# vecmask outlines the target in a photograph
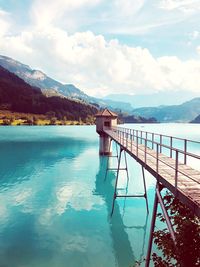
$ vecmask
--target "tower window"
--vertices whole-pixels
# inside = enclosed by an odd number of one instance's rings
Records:
[[[104,126],[109,127],[111,126],[111,123],[107,121],[105,123],[104,121]]]

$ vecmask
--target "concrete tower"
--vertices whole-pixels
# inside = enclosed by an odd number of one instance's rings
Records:
[[[104,128],[107,127],[112,127],[117,126],[117,114],[107,109],[106,109],[99,111],[96,115],[96,130],[100,137],[99,152],[100,155],[109,155],[112,153],[110,147],[110,137],[104,132]]]

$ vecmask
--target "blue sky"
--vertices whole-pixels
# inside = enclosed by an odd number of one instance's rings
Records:
[[[34,68],[38,68],[60,81],[67,83],[73,83],[91,95],[105,95],[111,93],[145,94],[162,91],[185,91],[198,92],[200,85],[200,1],[196,0],[77,0],[42,0],[0,0],[0,53],[14,58]]]

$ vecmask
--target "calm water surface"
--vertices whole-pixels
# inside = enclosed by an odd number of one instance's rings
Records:
[[[70,126],[22,127],[0,127],[0,267],[7,267],[99,267],[128,267],[133,266],[135,261],[142,259],[146,252],[151,214],[147,216],[145,201],[143,198],[135,199],[117,199],[113,218],[110,217],[114,184],[116,173],[110,171],[104,183],[106,158],[100,158],[98,154],[98,137],[93,126]],[[165,133],[200,140],[200,125],[172,124],[140,125],[135,125],[134,128]],[[127,193],[144,193],[140,166],[130,158],[128,158],[130,180]],[[153,203],[155,179],[146,173],[148,193],[148,199],[151,211]],[[119,192],[124,194],[127,181],[125,172],[120,172]],[[110,167],[116,167],[116,158],[111,158]],[[132,128],[133,125],[125,125]]]

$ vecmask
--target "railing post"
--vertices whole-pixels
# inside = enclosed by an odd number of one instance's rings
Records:
[[[159,145],[157,142],[156,147],[156,170],[158,176],[159,173]]]
[[[142,136],[143,132],[141,130],[140,134],[140,138],[141,138],[140,142],[142,145],[142,138],[143,134]]]
[[[172,151],[173,139],[171,135],[170,140],[170,156],[172,159]]]
[[[135,133],[135,130],[133,128],[133,141],[136,139],[134,138],[135,136],[134,137]]]
[[[133,135],[131,133],[131,150],[132,152],[133,140]]]
[[[160,153],[162,153],[162,135],[160,135]]]
[[[175,163],[176,161],[175,166],[175,188],[177,188],[178,180],[178,158],[179,154],[177,149],[176,152],[176,159]]]
[[[187,141],[185,138],[184,143],[184,163],[186,166],[187,162]]]
[[[138,157],[138,134],[136,138],[137,138],[136,140],[137,142],[137,157]]]
[[[147,141],[148,134],[146,131],[146,139]]]
[[[146,157],[147,145],[147,139],[145,139],[145,165],[146,163]]]
[[[152,149],[154,149],[154,133],[152,133]]]

